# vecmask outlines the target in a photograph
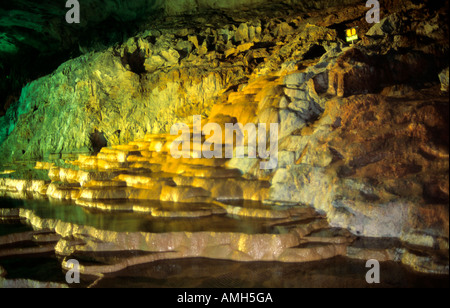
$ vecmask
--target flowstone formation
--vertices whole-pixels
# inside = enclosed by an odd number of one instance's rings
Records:
[[[24,88],[20,99],[0,120],[0,152],[3,162],[0,190],[8,202],[0,206],[0,218],[11,225],[0,238],[0,258],[41,253],[53,253],[64,270],[69,270],[68,259],[80,260],[82,274],[91,279],[91,286],[102,286],[112,273],[121,273],[136,266],[167,260],[202,258],[244,262],[258,261],[305,264],[339,258],[351,262],[373,259],[413,271],[448,278],[449,267],[448,80],[448,8],[403,2],[392,6],[380,23],[369,27],[365,20],[366,7],[362,4],[319,11],[272,10],[263,17],[255,11],[171,17],[156,20],[154,27],[102,52],[90,53],[64,63],[52,74],[32,82]],[[259,158],[173,158],[171,148],[176,136],[168,134],[172,125],[179,122],[190,123],[195,115],[203,116],[202,126],[215,122],[224,128],[227,123],[278,124],[278,164],[274,170],[261,170]],[[351,46],[344,44],[341,31],[348,26],[359,26],[361,41]],[[0,278],[1,283],[32,285],[37,281],[9,280]],[[0,276],[8,277],[8,270],[0,267]],[[30,229],[20,229],[24,220]],[[348,278],[347,285],[357,283]]]

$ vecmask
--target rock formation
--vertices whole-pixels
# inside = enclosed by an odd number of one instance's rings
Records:
[[[20,98],[0,120],[0,155],[3,165],[0,187],[6,197],[68,200],[90,211],[137,213],[151,215],[158,223],[166,219],[221,219],[224,215],[259,220],[257,229],[247,232],[232,230],[172,230],[169,223],[165,232],[118,230],[45,216],[26,206],[1,209],[2,219],[26,220],[36,231],[20,235],[35,243],[31,248],[1,250],[2,245],[23,241],[10,236],[0,237],[0,256],[48,250],[64,257],[63,268],[68,257],[87,256],[99,260],[96,252],[139,251],[143,254],[114,257],[114,262],[83,266],[82,274],[96,276],[159,260],[200,257],[241,261],[307,262],[340,257],[364,260],[395,261],[419,272],[448,275],[449,212],[448,6],[393,1],[380,23],[370,26],[365,22],[366,6],[338,0],[339,7],[325,8],[319,0],[316,11],[303,5],[285,12],[285,3],[267,15],[258,14],[258,10],[213,12],[209,11],[197,15],[156,18],[154,24],[123,43],[67,61],[51,74],[29,83],[23,90]],[[279,124],[278,164],[275,170],[261,170],[259,158],[208,159],[171,157],[170,148],[176,136],[169,135],[172,124],[191,123],[194,115],[203,116],[203,123]],[[352,46],[344,44],[342,31],[348,26],[357,26],[361,40]],[[164,8],[174,14],[182,7],[169,1]],[[260,10],[267,13],[261,0],[246,4],[260,4]],[[33,238],[48,231],[46,240]],[[231,1],[228,8],[241,5],[240,1]],[[208,0],[196,4],[210,8]],[[191,2],[186,2],[185,10],[192,11]]]

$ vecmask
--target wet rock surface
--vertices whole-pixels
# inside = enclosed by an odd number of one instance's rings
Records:
[[[257,220],[253,224],[279,226],[278,229],[267,230],[260,233],[254,229],[249,233],[231,232],[206,231],[157,233],[133,232],[138,224],[128,218],[128,227],[121,222],[115,228],[111,223],[114,219],[105,219],[105,214],[88,213],[82,218],[68,212],[68,208],[79,209],[77,206],[66,204],[30,201],[15,204],[2,198],[1,219],[25,219],[25,223],[31,225],[35,231],[16,233],[0,237],[0,259],[4,268],[2,286],[59,287],[55,282],[62,281],[61,268],[67,270],[66,263],[68,259],[76,259],[81,263],[82,286],[99,287],[120,287],[121,281],[129,279],[129,287],[154,286],[155,280],[162,279],[170,286],[193,287],[211,281],[224,287],[252,286],[271,287],[322,287],[333,286],[358,287],[365,286],[365,259],[376,258],[382,262],[384,287],[415,286],[443,286],[443,272],[436,267],[435,276],[417,274],[417,261],[409,265],[406,261],[431,252],[415,247],[409,247],[398,241],[382,239],[357,239],[344,229],[329,228],[328,223],[315,214],[305,220],[304,210],[297,209],[298,218],[294,221],[283,219]],[[43,268],[47,266],[54,267],[59,263],[60,269],[48,277],[53,283],[44,282],[42,274],[40,282],[24,281],[31,278],[26,271],[19,273],[11,260],[13,256],[17,262]],[[243,272],[236,272],[233,268],[240,268],[240,263],[226,263],[215,259],[245,262],[252,270],[253,274],[265,272],[269,268],[284,268],[282,281],[273,276],[275,272],[265,273],[266,279],[254,279]],[[336,267],[347,268],[354,278],[349,280],[339,277]],[[174,271],[164,272],[164,266],[180,268],[174,278]],[[91,226],[94,215],[101,217],[102,223]],[[306,281],[304,275],[317,277],[314,283]],[[65,211],[63,215],[55,215],[55,211]],[[32,271],[35,280],[40,274]],[[444,260],[436,254],[435,261]],[[188,264],[202,263],[193,268]],[[241,218],[240,225],[245,224],[245,219]],[[216,266],[222,262],[226,268]],[[222,277],[226,272],[229,279]],[[406,281],[401,277],[410,277]],[[357,275],[358,268],[362,275]],[[201,260],[207,257],[210,261]],[[160,269],[155,272],[154,266]]]

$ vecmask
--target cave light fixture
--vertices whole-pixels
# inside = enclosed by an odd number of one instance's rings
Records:
[[[347,42],[352,44],[353,46],[353,42],[359,39],[357,32],[357,28],[359,27],[353,27],[346,30],[346,40]]]

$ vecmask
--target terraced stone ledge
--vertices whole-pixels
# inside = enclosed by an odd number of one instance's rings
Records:
[[[261,219],[260,223],[277,226],[285,226],[284,233],[200,232],[172,232],[160,233],[138,232],[119,232],[53,219],[45,219],[35,214],[33,210],[18,208],[20,209],[0,209],[0,216],[12,219],[24,219],[36,231],[15,235],[0,237],[0,251],[5,255],[13,255],[20,254],[20,247],[9,250],[7,245],[14,243],[23,243],[33,238],[36,245],[24,253],[32,254],[53,251],[62,258],[62,268],[68,271],[67,260],[81,257],[81,274],[98,276],[119,271],[131,266],[162,260],[192,258],[205,258],[243,262],[268,261],[300,263],[324,260],[339,256],[364,260],[375,258],[381,261],[394,261],[408,266],[417,271],[444,275],[448,269],[442,257],[430,251],[413,249],[398,242],[386,241],[385,245],[381,245],[374,240],[358,241],[348,231],[330,228],[326,220],[318,216],[303,220],[273,219],[269,220]],[[90,262],[82,263],[86,255],[92,260],[97,260],[94,265]],[[99,257],[103,252],[111,256],[106,259]],[[132,255],[126,252],[139,252]],[[435,263],[428,262],[431,257]]]

